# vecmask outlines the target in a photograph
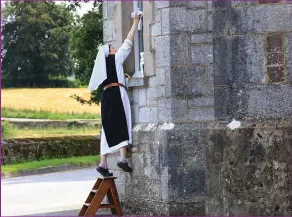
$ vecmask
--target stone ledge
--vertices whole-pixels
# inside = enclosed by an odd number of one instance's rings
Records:
[[[148,84],[148,80],[150,80],[146,77],[140,78],[133,78],[133,77],[126,82],[127,87],[131,88],[134,87],[143,87],[147,85]]]

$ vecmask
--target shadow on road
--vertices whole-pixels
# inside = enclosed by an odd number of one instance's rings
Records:
[[[74,210],[70,210],[54,212],[44,213],[37,214],[23,215],[26,216],[78,216],[80,210],[78,209]],[[111,216],[110,212],[108,212],[105,210],[100,210],[102,211],[98,211],[95,216]]]

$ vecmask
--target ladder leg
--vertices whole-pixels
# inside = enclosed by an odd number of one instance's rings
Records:
[[[113,182],[111,182],[110,185],[110,187],[113,198],[116,209],[116,213],[118,216],[122,216],[122,211],[119,199],[118,194],[115,183]]]
[[[107,197],[108,197],[109,204],[114,204],[115,206],[114,200],[111,189],[109,189],[107,193]],[[112,215],[113,214],[117,214],[116,209],[115,208],[111,208]]]
[[[94,197],[92,200],[92,201],[85,214],[85,216],[94,216],[99,208],[104,198],[108,191],[110,186],[109,183],[110,180],[103,180],[103,181],[99,187],[98,192]]]

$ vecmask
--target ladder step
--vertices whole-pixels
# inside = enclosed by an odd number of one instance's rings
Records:
[[[101,203],[100,208],[115,208],[115,205],[111,204],[102,204]],[[89,207],[90,205],[90,203],[86,203],[83,205]]]
[[[111,204],[102,204],[101,203],[100,208],[116,208],[115,205]]]

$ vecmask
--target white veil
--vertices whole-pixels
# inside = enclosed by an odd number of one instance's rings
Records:
[[[109,54],[109,45],[102,45],[104,46],[99,46],[99,50],[95,60],[95,62],[92,73],[88,88],[88,89],[92,91],[97,89],[100,84],[105,80],[107,79],[106,63],[106,59],[105,59]]]

